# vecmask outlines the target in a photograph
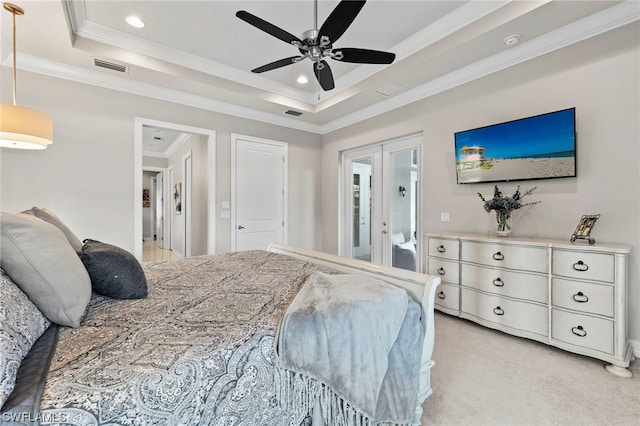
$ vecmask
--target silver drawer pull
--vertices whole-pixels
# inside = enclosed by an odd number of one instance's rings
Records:
[[[589,300],[588,296],[587,296],[581,292],[577,292],[579,293],[573,295],[573,300],[576,302],[581,303],[585,303],[589,301]]]
[[[578,325],[580,326],[574,327],[572,329],[572,333],[580,337],[584,337],[588,334],[587,333],[582,326]]]
[[[445,293],[443,291],[439,291],[441,292],[437,293],[437,297],[440,299],[444,300],[446,297]]]
[[[504,260],[504,256],[501,252],[497,252],[492,256],[494,260],[496,260],[500,261]]]
[[[440,253],[444,253],[446,250],[444,246],[442,245],[441,245],[436,248],[436,250]]]
[[[502,287],[504,286],[504,282],[500,279],[502,278],[495,278],[497,279],[493,280],[493,285],[497,287]]]
[[[497,307],[493,309],[494,314],[500,316],[504,315],[505,312],[504,311],[500,306],[497,306]]]
[[[587,264],[586,264],[581,260],[573,264],[573,269],[577,271],[583,272],[588,271],[589,268]]]
[[[445,271],[441,266],[437,271],[438,274],[442,276],[446,275],[445,274]]]

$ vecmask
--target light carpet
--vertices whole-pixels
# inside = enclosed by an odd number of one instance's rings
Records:
[[[436,363],[432,371],[433,394],[423,404],[424,411],[421,421],[425,425],[640,425],[640,360],[633,361],[630,368],[634,375],[631,379],[620,378],[609,373],[604,368],[605,362],[571,353],[537,342],[513,336],[481,326],[469,321],[436,312],[435,319],[436,336],[433,357]]]

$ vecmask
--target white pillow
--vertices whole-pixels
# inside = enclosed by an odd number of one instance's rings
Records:
[[[403,249],[408,250],[415,252],[416,252],[416,249],[414,243],[410,241],[409,241],[397,245],[401,248]]]
[[[399,233],[393,233],[391,237],[391,241],[392,245],[398,245],[405,242],[404,234],[401,232],[397,232]]]
[[[50,321],[66,326],[78,327],[91,296],[91,285],[90,278],[82,262],[63,233],[55,226],[30,214],[12,214],[0,212],[0,224],[2,243],[2,255],[0,259],[0,265],[17,285],[31,300]]]

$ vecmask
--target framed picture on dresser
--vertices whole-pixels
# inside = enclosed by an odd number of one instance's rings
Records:
[[[579,239],[587,240],[589,244],[594,244],[596,240],[590,237],[590,233],[595,223],[600,216],[600,213],[595,215],[583,215],[580,220],[574,232],[571,237],[570,241],[574,242]]]

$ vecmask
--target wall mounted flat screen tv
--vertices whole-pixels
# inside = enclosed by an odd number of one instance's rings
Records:
[[[571,108],[516,120],[455,133],[455,144],[457,184],[471,183],[498,182],[569,177],[576,177],[576,143],[575,108]]]

